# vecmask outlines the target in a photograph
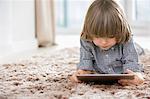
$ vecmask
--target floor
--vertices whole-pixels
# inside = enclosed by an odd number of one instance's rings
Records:
[[[6,56],[4,56],[4,57],[0,59],[1,61],[0,60],[1,65],[3,63],[9,63],[24,59],[28,57],[30,57],[36,54],[46,51],[51,50],[51,52],[52,52],[59,49],[74,47],[79,47],[80,44],[79,43],[80,40],[79,35],[60,35],[56,36],[56,45],[52,47],[44,48],[40,48],[36,50],[33,50],[22,52],[17,53]],[[145,49],[150,49],[150,43],[147,42],[150,42],[150,37],[142,36],[144,37],[135,36],[134,39],[135,43],[136,42],[140,45]]]

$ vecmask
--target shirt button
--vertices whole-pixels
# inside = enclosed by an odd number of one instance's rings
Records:
[[[108,57],[108,54],[105,56]]]
[[[107,70],[111,72],[111,68],[110,68]]]
[[[110,48],[113,50],[114,50],[114,47]]]

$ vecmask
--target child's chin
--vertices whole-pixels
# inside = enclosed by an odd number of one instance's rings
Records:
[[[100,48],[103,50],[109,50],[110,48],[111,47],[107,48]]]

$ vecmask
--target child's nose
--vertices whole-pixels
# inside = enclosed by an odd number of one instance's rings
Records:
[[[102,40],[102,44],[107,44],[107,40]]]

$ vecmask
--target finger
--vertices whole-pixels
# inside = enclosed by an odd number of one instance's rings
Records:
[[[127,80],[126,79],[123,79],[119,80],[119,82],[127,82]]]
[[[86,74],[91,74],[93,72],[91,71],[85,71]]]
[[[120,83],[122,85],[136,85],[136,83],[138,83],[133,80],[121,80],[117,82]]]
[[[127,69],[126,72],[126,73],[130,74],[134,74],[135,73],[131,70]]]
[[[77,73],[80,74],[87,74],[88,72],[89,71],[82,70],[78,70]]]
[[[76,81],[73,76],[70,76],[69,79],[71,82],[76,82]]]
[[[128,83],[119,83],[123,86],[128,86]]]
[[[123,83],[120,85],[126,86],[130,86],[135,84],[127,83]]]
[[[76,72],[75,76],[76,75],[80,75],[81,73],[80,72]]]
[[[119,80],[118,83],[124,86],[130,85],[127,81],[121,80]]]
[[[117,81],[120,83],[129,83],[129,81],[127,80],[122,80],[124,79]]]
[[[75,83],[80,82],[77,77],[77,74],[75,73],[70,77],[68,78],[73,82],[77,82]]]
[[[79,70],[75,73],[78,74],[80,74],[84,71],[80,70]]]
[[[124,83],[120,81],[118,81],[119,84],[124,86],[129,84],[125,83]]]

